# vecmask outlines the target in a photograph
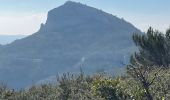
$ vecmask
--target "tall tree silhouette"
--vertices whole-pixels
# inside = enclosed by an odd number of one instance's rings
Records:
[[[133,40],[136,45],[139,48],[139,52],[136,52],[131,58],[131,63],[134,64],[136,62],[140,63],[140,64],[148,66],[152,66],[154,65],[159,66],[168,67],[170,63],[170,29],[167,30],[166,34],[164,34],[156,30],[154,32],[153,28],[150,27],[147,32],[146,34],[134,34],[133,36]]]

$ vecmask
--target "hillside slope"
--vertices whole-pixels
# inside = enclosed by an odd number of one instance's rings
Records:
[[[71,72],[78,72],[81,66],[86,73],[92,73],[101,70],[112,72],[117,67],[121,67],[125,66],[121,63],[128,63],[129,56],[134,52],[135,48],[133,42],[131,38],[133,33],[142,33],[131,24],[122,19],[120,19],[112,15],[91,7],[82,4],[69,1],[63,5],[48,12],[48,17],[46,23],[41,25],[40,30],[32,35],[22,39],[16,41],[8,45],[2,46],[0,49],[0,81],[4,81],[13,87],[18,88],[24,87],[43,79],[58,74],[56,73]]]

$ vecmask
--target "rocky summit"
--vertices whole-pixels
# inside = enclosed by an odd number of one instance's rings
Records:
[[[1,46],[0,49],[0,80],[6,83],[10,86],[16,88],[23,88],[25,87],[52,76],[66,72],[79,72],[81,67],[85,73],[89,74],[100,71],[105,71],[111,73],[115,73],[117,68],[121,68],[128,63],[130,55],[136,50],[132,40],[132,33],[141,33],[141,31],[136,28],[130,23],[124,20],[98,9],[84,5],[79,3],[68,1],[63,5],[49,11],[48,14],[47,20],[45,24],[41,24],[41,28],[34,34],[22,39],[17,40],[10,44]]]

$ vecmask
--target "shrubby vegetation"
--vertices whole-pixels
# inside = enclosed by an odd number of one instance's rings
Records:
[[[105,74],[86,75],[82,72],[76,75],[67,73],[62,75],[62,76],[57,78],[57,84],[45,84],[33,86],[30,88],[17,91],[8,88],[6,85],[2,84],[0,86],[0,99],[3,100],[170,100],[170,70],[169,66],[170,62],[170,30],[167,30],[166,34],[163,34],[157,31],[154,31],[151,27],[146,34],[134,34],[133,39],[135,43],[139,48],[139,51],[133,55],[132,55],[131,59],[131,63],[128,65],[126,71],[128,72],[123,76],[119,76],[115,77]]]
[[[33,86],[30,88],[25,90],[15,91],[12,89],[8,89],[5,85],[1,85],[0,92],[0,99],[3,100],[134,100],[147,100],[146,91],[140,83],[130,76],[115,77],[111,77],[105,74],[97,74],[93,76],[87,76],[83,74],[74,75],[70,74],[65,74],[59,79],[57,84],[44,84],[37,86]],[[159,77],[155,79],[153,84],[151,85],[149,89],[150,93],[154,100],[166,100],[170,98],[170,91],[169,87],[170,79],[170,71],[169,69],[165,75],[164,71],[160,72],[160,75],[164,74],[164,75]],[[148,75],[151,79],[154,74],[151,73]]]

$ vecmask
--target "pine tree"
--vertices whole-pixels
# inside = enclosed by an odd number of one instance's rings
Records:
[[[139,51],[134,54],[131,58],[131,64],[137,63],[136,62],[146,66],[157,66],[168,67],[170,63],[170,29],[167,30],[166,34],[164,34],[156,30],[152,30],[154,29],[150,27],[147,32],[146,34],[134,34],[133,37],[134,42],[139,49]]]
[[[153,96],[151,93],[150,89],[156,79],[162,76],[166,73],[166,69],[163,75],[161,75],[160,71],[164,71],[164,68],[169,68],[170,60],[170,29],[167,30],[166,34],[162,34],[161,32],[157,31],[155,31],[150,27],[147,32],[146,34],[134,34],[133,37],[134,42],[139,49],[139,51],[134,54],[131,58],[131,64],[127,66],[127,73],[133,78],[142,86],[145,91],[145,96],[147,99],[148,100],[153,100]],[[151,77],[150,74],[152,72],[154,73]]]

